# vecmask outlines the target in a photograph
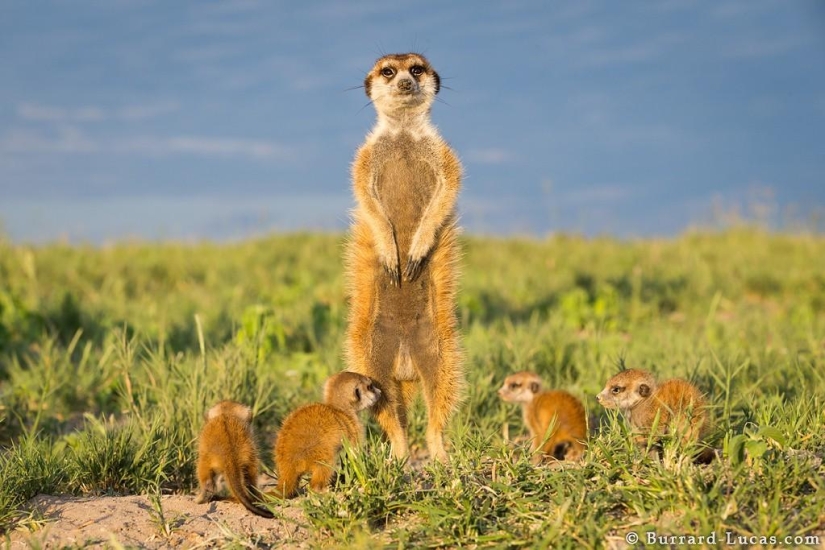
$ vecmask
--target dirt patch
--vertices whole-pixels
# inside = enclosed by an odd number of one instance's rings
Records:
[[[147,494],[116,497],[85,497],[38,495],[30,500],[24,508],[32,512],[32,519],[21,522],[21,526],[7,534],[6,545],[1,549],[56,548],[72,547],[81,548],[222,548],[227,546],[253,548],[307,548],[317,546],[317,532],[310,528],[300,503],[303,496],[269,507],[276,516],[272,520],[252,514],[237,502],[225,500],[196,505],[194,495],[167,495],[160,498],[163,519],[159,518],[158,507]],[[424,449],[413,447],[408,465],[411,471],[421,471],[428,456]],[[265,493],[275,489],[274,479],[262,473],[258,484]]]
[[[52,548],[70,546],[86,548],[116,548],[121,547],[160,548],[202,548],[223,547],[232,543],[236,546],[261,548],[276,547],[302,548],[308,546],[309,534],[303,512],[295,501],[286,506],[274,506],[275,519],[268,519],[253,515],[238,503],[227,501],[196,504],[194,495],[177,495],[163,496],[160,501],[164,519],[160,519],[157,509],[148,496],[138,495],[119,497],[79,497],[39,495],[29,501],[29,509],[33,511],[35,520],[26,528],[19,528],[9,533],[6,548],[19,549],[34,547]]]

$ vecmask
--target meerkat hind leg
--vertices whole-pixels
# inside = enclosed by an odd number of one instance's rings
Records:
[[[215,472],[210,470],[203,470],[199,468],[198,476],[201,488],[201,489],[196,499],[196,503],[202,504],[213,500],[217,491],[217,487],[215,477]]]
[[[317,492],[324,492],[329,488],[335,471],[328,465],[317,461],[311,468],[310,487],[313,490]]]
[[[276,496],[283,498],[291,498],[297,492],[300,473],[290,465],[284,464],[278,464],[279,469],[277,487],[275,492]]]
[[[383,392],[378,402],[372,409],[373,415],[389,441],[391,445],[393,454],[396,458],[403,459],[408,455],[407,422],[407,412],[402,384],[395,376],[395,371],[401,346],[400,337],[396,332],[393,319],[382,316],[376,323],[376,330],[372,332],[371,354],[367,360],[366,368],[364,374],[374,379]]]
[[[397,458],[401,459],[406,458],[409,452],[406,430],[406,409],[402,399],[399,382],[392,382],[393,387],[392,390],[388,388],[382,398],[383,403],[375,409],[375,416],[376,420],[385,433],[391,444],[393,455]],[[383,384],[382,387],[388,387],[389,384]],[[386,395],[391,391],[390,395]]]
[[[456,396],[456,384],[451,383],[452,381],[444,379],[445,371],[440,368],[438,356],[434,353],[428,352],[419,355],[424,398],[427,409],[428,423],[426,433],[427,446],[431,458],[441,461],[447,461],[447,455],[444,445],[443,433],[450,415],[454,407]]]

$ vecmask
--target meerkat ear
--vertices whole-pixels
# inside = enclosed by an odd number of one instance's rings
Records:
[[[371,98],[371,74],[369,74],[365,77],[364,82],[364,89],[366,94],[368,98]]]
[[[647,397],[649,396],[651,392],[650,387],[646,384],[641,384],[639,387],[638,391],[639,395],[643,397]]]
[[[435,93],[438,94],[440,90],[441,85],[440,84],[440,77],[438,73],[436,71],[432,70],[432,75],[435,81]]]
[[[540,390],[540,384],[537,382],[531,382],[530,384],[530,388],[531,392],[535,394],[539,392]]]

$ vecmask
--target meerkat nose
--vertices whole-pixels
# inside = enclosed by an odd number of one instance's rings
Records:
[[[408,78],[402,78],[397,83],[399,90],[405,92],[409,92],[413,90],[413,83],[412,79]]]

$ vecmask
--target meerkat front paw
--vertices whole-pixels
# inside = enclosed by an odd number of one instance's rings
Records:
[[[400,264],[398,256],[393,247],[388,250],[379,250],[379,260],[383,266],[385,271],[390,279],[391,283],[395,286],[400,286],[401,279]]]
[[[421,271],[426,259],[426,257],[415,259],[411,256],[407,260],[406,266],[404,272],[404,278],[407,282],[411,282],[415,280],[421,272]]]
[[[423,243],[420,237],[417,234],[413,239],[409,252],[404,272],[405,280],[412,282],[420,273],[425,262],[431,246]]]
[[[400,286],[401,279],[399,267],[397,263],[393,266],[390,266],[385,263],[384,266],[385,271],[390,279],[392,286]]]

